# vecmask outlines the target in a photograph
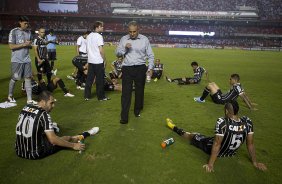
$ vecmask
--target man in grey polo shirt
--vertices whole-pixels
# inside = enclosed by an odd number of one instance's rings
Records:
[[[147,68],[145,64],[148,58],[148,68],[152,75],[152,70],[154,66],[154,54],[151,47],[149,40],[145,35],[139,34],[139,25],[134,20],[128,24],[128,34],[122,37],[116,50],[117,57],[124,57],[122,68],[122,85],[121,108],[122,106],[120,123],[124,124],[128,123],[128,115],[130,107],[131,101],[133,82],[135,86],[135,98],[134,113],[136,117],[140,117],[140,113],[143,108],[144,102],[144,91],[145,83]]]
[[[9,46],[12,52],[11,55],[11,79],[9,85],[8,102],[16,103],[16,101],[13,96],[15,84],[20,79],[24,78],[25,82],[25,87],[27,95],[27,102],[28,104],[32,104],[36,103],[36,102],[32,100],[32,91],[31,80],[32,74],[31,61],[29,53],[29,49],[31,49],[31,32],[27,29],[29,24],[29,20],[28,17],[24,16],[20,16],[19,19],[19,27],[12,29],[9,34],[9,41],[8,39]]]

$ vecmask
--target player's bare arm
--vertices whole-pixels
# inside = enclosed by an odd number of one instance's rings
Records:
[[[204,71],[206,72],[204,72],[206,76],[206,80],[209,82],[210,82],[209,77],[209,75],[207,70]]]
[[[102,59],[103,57],[104,67],[106,67],[106,60],[105,53],[103,47],[104,46],[99,46],[99,49]]]
[[[203,167],[206,171],[207,172],[214,172],[214,167],[213,167],[218,155],[221,145],[222,139],[223,141],[223,136],[220,136],[216,135],[214,141],[212,148],[211,154],[209,159],[208,164],[203,165]]]
[[[246,94],[245,92],[244,92],[240,94],[240,96],[243,100],[249,109],[254,110],[259,110],[256,108],[254,108],[249,98]]]
[[[253,166],[259,170],[266,171],[267,169],[267,167],[262,163],[258,163],[256,160],[256,156],[254,143],[253,134],[249,134],[247,137],[246,143],[249,154],[250,155]]]
[[[65,140],[57,136],[54,132],[55,131],[49,131],[45,133],[47,134],[46,135],[48,139],[48,140],[51,144],[63,147],[70,148],[76,150],[84,150],[85,148],[85,144],[77,143],[72,143]]]

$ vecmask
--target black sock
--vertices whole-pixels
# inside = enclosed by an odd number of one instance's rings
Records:
[[[177,133],[178,135],[183,136],[185,132],[184,130],[179,128],[175,126],[174,125],[173,131]]]
[[[42,79],[42,74],[41,73],[37,73],[38,81],[40,82]]]
[[[83,135],[84,139],[90,136],[91,135],[87,132],[84,132],[81,134],[78,135]]]
[[[173,82],[178,82],[182,81],[182,78],[176,78],[171,80]]]
[[[200,98],[201,102],[202,101],[208,96],[210,92],[209,89],[205,88],[201,97]]]
[[[48,85],[51,81],[52,73],[51,72],[47,72],[46,75],[48,83]]]
[[[51,61],[51,68],[53,71],[54,65],[54,61]]]
[[[68,91],[65,86],[64,82],[60,79],[61,80],[57,80],[59,81],[57,82],[60,88],[63,90],[64,94],[68,93]]]

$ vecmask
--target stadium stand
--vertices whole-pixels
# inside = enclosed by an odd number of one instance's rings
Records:
[[[152,43],[161,44],[204,44],[216,46],[257,47],[282,47],[282,16],[280,11],[282,6],[280,2],[273,0],[267,1],[257,0],[232,0],[228,1],[222,0],[213,1],[197,0],[158,0],[154,1],[146,0],[135,1],[131,0],[106,0],[102,1],[94,0],[77,0],[78,12],[45,12],[39,9],[38,0],[32,0],[20,1],[12,0],[2,0],[0,6],[0,12],[1,16],[0,23],[0,41],[6,44],[9,30],[15,27],[18,15],[25,14],[32,17],[30,21],[31,29],[34,30],[44,26],[47,30],[54,29],[61,42],[74,42],[81,33],[86,30],[91,30],[93,22],[98,19],[105,22],[104,35],[106,42],[117,42],[127,29],[126,24],[133,19],[141,23],[141,28],[140,32],[146,34]],[[225,20],[206,17],[200,20],[195,17],[190,18],[176,17],[142,17],[142,16],[119,18],[123,15],[115,15],[112,13],[115,7],[123,5],[126,5],[133,9],[144,9],[186,11],[186,10],[193,11],[255,11],[260,16],[256,19]],[[199,37],[169,36],[167,32],[172,30],[183,31],[192,31],[215,32],[215,37]],[[45,0],[52,2],[56,2],[59,0]],[[114,1],[115,5],[111,4]]]

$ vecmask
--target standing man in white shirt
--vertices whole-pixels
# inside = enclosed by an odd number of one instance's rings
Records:
[[[86,43],[86,39],[88,35],[89,33],[90,35],[90,31],[85,31],[87,32],[83,32],[85,33],[77,39],[77,45],[76,43],[77,47],[77,55],[84,56],[88,55],[87,54],[87,49],[86,51],[87,44],[86,46],[87,41]]]
[[[99,21],[96,21],[94,25],[94,32],[91,32],[87,37],[87,44],[88,66],[88,70],[85,88],[84,95],[86,101],[88,101],[91,97],[91,90],[94,79],[96,77],[95,82],[96,80],[96,91],[97,97],[99,101],[105,101],[110,99],[105,96],[104,87],[104,64],[106,61],[104,50],[103,48],[104,44],[103,38],[101,34],[99,33],[103,32],[103,22]]]

